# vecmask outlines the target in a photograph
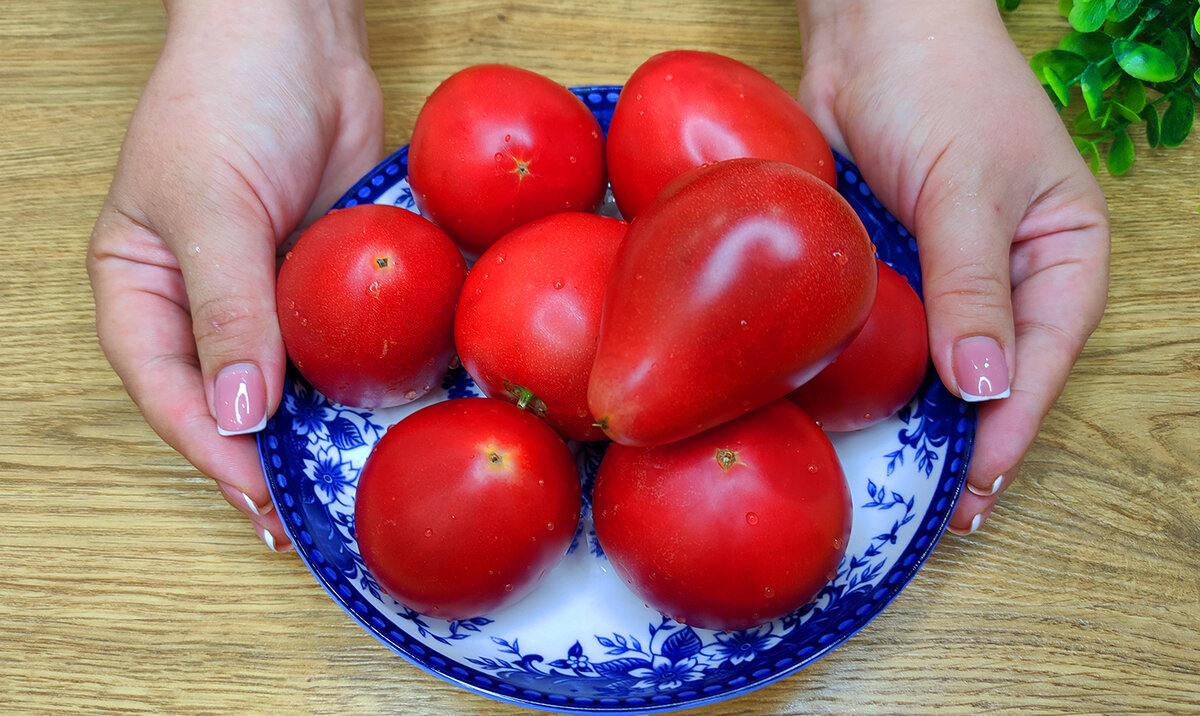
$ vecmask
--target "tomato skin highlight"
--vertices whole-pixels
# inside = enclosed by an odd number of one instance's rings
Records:
[[[649,606],[688,625],[719,630],[746,629],[793,612],[813,599],[835,574],[849,539],[852,516],[850,493],[839,461],[830,440],[799,407],[781,399],[742,417],[684,441],[653,447],[610,446],[601,463],[593,490],[593,514],[598,540],[619,577]]]
[[[507,65],[487,64],[468,67],[447,78],[429,95],[415,122],[408,155],[410,185],[419,210],[446,231],[462,249],[475,257],[510,230],[540,217],[563,211],[593,212],[603,199],[607,181],[604,160],[604,137],[598,122],[586,105],[568,89],[535,72]]]
[[[928,336],[924,305],[905,277],[880,260],[877,294],[866,323],[850,344],[822,371],[790,394],[788,398],[804,409],[827,431],[840,432],[860,430],[883,421],[896,413],[910,401],[924,380],[929,368]]]
[[[604,295],[618,250],[628,225],[623,221],[594,214],[561,213],[530,222],[505,235],[479,258],[464,282],[455,321],[456,344],[462,364],[487,396],[513,402],[525,398],[527,408],[544,418],[566,439],[586,442],[605,438],[587,407],[587,382],[595,353]]]
[[[575,463],[565,443],[545,422],[507,402],[486,398],[462,398],[434,403],[395,423],[375,445],[360,474],[355,507],[355,536],[365,565],[388,595],[419,613],[448,620],[473,618],[518,601],[534,589],[565,554],[574,537],[581,509],[581,490]]]
[[[758,70],[729,57],[709,52],[674,49],[649,58],[633,72],[622,90],[614,111],[607,141],[607,163],[614,196],[623,216],[632,221],[668,183],[688,170],[721,160],[749,157],[786,161],[814,174],[831,186],[836,186],[836,172],[832,152],[827,141],[794,96]]]
[[[865,321],[876,291],[875,250],[858,216],[836,191],[809,173],[779,161],[735,158],[698,169],[677,180],[631,223],[610,280],[588,392],[590,410],[613,440],[628,445],[653,445],[684,439],[782,397],[816,374],[843,349]]]
[[[441,381],[454,357],[453,318],[458,295],[466,275],[466,261],[447,235],[426,219],[396,206],[367,204],[331,211],[304,231],[283,261],[276,282],[276,304],[281,333],[289,358],[303,376],[329,400],[349,406],[374,409],[404,404],[423,396]]]

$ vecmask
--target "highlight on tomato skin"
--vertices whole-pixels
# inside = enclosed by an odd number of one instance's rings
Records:
[[[852,504],[844,472],[830,439],[801,408],[786,400],[778,400],[751,413],[683,441],[651,447],[610,446],[601,461],[592,493],[593,518],[599,543],[618,576],[649,606],[683,624],[718,630],[747,629],[794,612],[812,600],[831,581],[846,550],[852,524]]]
[[[390,427],[372,450],[360,474],[355,506],[355,536],[364,564],[386,594],[419,613],[444,620],[469,619],[517,602],[537,587],[564,556],[575,535],[582,508],[582,492],[575,462],[567,445],[543,420],[505,401],[480,397],[445,400],[422,408]]]
[[[892,417],[912,399],[926,378],[930,365],[926,316],[923,303],[906,278],[883,261],[878,260],[878,290],[866,323],[847,347],[821,372],[789,394],[788,398],[807,411],[828,432],[846,432],[864,429]]]

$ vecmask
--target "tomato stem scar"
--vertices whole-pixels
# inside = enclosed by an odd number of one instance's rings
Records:
[[[381,269],[384,269],[388,267],[390,263],[389,257],[376,257],[375,262],[376,266]]]
[[[725,448],[716,449],[715,458],[722,470],[727,471],[731,469],[733,465],[738,464],[737,454],[735,451]]]

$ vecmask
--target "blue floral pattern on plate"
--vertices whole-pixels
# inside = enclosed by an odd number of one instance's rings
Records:
[[[685,708],[729,698],[763,686],[802,669],[856,633],[897,596],[932,551],[947,524],[965,478],[975,427],[973,408],[949,394],[932,370],[915,399],[891,420],[856,433],[832,435],[854,498],[854,523],[848,549],[835,577],[813,602],[793,614],[750,630],[719,633],[676,623],[647,608],[615,577],[594,535],[587,496],[605,445],[574,445],[585,493],[584,515],[569,553],[536,591],[521,602],[476,619],[448,622],[423,616],[389,599],[364,567],[354,537],[353,507],[358,474],[372,446],[389,426],[433,400],[482,395],[467,374],[460,367],[448,372],[439,389],[412,405],[368,412],[332,403],[289,369],[282,404],[257,440],[274,503],[303,561],[334,600],[370,633],[413,664],[441,678],[481,694],[520,705],[564,713],[649,713]],[[876,200],[852,163],[837,156],[838,188],[863,220],[881,257],[921,289],[915,239]],[[400,148],[351,188],[338,204],[387,203],[417,211],[407,180],[407,147]],[[599,86],[574,89],[607,129],[620,87]]]

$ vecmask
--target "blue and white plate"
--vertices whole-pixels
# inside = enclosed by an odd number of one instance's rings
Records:
[[[459,368],[430,396],[405,407],[371,412],[331,403],[292,371],[287,378],[281,408],[258,437],[262,461],[274,502],[298,553],[332,598],[371,634],[418,667],[469,690],[515,704],[564,713],[649,713],[690,707],[734,697],[799,671],[856,633],[896,597],[928,557],[946,527],[965,478],[975,427],[973,410],[946,391],[932,371],[916,398],[894,418],[861,432],[832,436],[850,484],[854,505],[852,535],[836,577],[811,604],[786,617],[744,632],[716,632],[677,624],[646,607],[618,579],[598,548],[586,503],[582,523],[569,553],[533,594],[514,605],[473,620],[448,622],[422,616],[387,598],[364,567],[354,537],[354,502],[358,474],[371,448],[388,426],[432,401],[482,394]],[[881,257],[920,287],[915,239],[876,200],[851,163],[837,156],[839,189],[863,219]],[[384,202],[417,211],[406,178],[407,147],[402,147],[358,182],[336,206]],[[607,129],[620,87],[600,86],[575,89]],[[590,487],[603,448],[592,445],[578,448],[578,462],[586,489]]]

